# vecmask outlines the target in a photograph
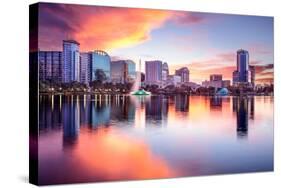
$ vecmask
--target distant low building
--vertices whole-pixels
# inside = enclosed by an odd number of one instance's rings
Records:
[[[231,81],[229,80],[223,80],[222,83],[222,87],[226,88],[230,86],[231,85]]]
[[[211,75],[210,76],[210,81],[222,81],[222,74],[213,74]]]
[[[175,85],[176,86],[181,83],[181,76],[175,75],[169,75],[168,77],[167,84]]]
[[[221,80],[215,81],[211,81],[205,80],[207,81],[203,81],[202,84],[203,87],[208,87],[206,88],[210,87],[221,88],[222,86],[222,81]]]

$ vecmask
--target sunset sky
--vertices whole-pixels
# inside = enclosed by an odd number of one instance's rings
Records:
[[[143,62],[147,60],[161,60],[168,63],[171,75],[175,69],[186,65],[190,71],[190,80],[199,83],[204,80],[209,79],[209,74],[216,73],[222,73],[224,79],[231,79],[232,73],[236,67],[236,51],[241,48],[248,50],[250,55],[250,64],[257,66],[256,82],[261,83],[272,82],[273,78],[273,18],[269,17],[200,13],[181,11],[173,11],[129,8],[119,8],[91,6],[56,4],[51,4],[41,3],[39,11],[39,50],[62,50],[62,39],[72,39],[77,40],[80,44],[80,51],[92,51],[98,49],[108,52],[112,59],[131,59],[138,63],[139,58]]]

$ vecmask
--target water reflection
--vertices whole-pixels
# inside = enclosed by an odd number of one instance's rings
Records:
[[[180,95],[170,96],[151,96],[147,97],[139,96],[113,95],[71,95],[67,96],[59,95],[41,95],[39,99],[39,126],[40,130],[39,143],[40,170],[39,175],[41,184],[133,179],[185,176],[272,170],[273,166],[272,156],[273,152],[273,99],[266,97],[207,97]],[[232,160],[236,155],[237,163]],[[245,142],[238,142],[241,138]]]

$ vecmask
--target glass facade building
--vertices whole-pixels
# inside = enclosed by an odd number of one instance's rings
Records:
[[[91,54],[89,53],[80,53],[80,82],[85,84],[89,84],[89,83],[91,80]]]
[[[146,84],[158,84],[162,82],[162,61],[156,60],[154,61],[146,61],[145,64],[145,80]]]
[[[128,65],[126,61],[124,60],[119,60],[117,61],[112,61],[111,64],[111,81],[114,83],[123,83],[127,82],[128,74]]]
[[[106,76],[106,81],[110,81],[110,69],[111,71],[110,65],[110,61],[111,63],[110,56],[105,52],[100,50],[96,50],[93,52],[91,52],[91,61],[92,77],[92,81],[97,80],[96,76],[95,75],[97,74],[95,74],[97,70],[100,70],[104,72]]]
[[[248,51],[241,49],[237,51],[237,70],[239,74],[239,82],[246,82],[250,81],[248,79],[249,63],[249,55]]]
[[[75,81],[79,82],[80,77],[79,73],[80,73],[79,59],[80,61],[79,48],[80,44],[77,42],[73,40],[63,40],[63,55],[62,74],[62,81],[65,83],[67,83]]]
[[[165,62],[164,64],[163,62],[162,69],[162,79],[163,81],[167,81],[168,80],[169,72],[168,64]]]
[[[185,83],[188,82],[189,82],[189,69],[186,67],[184,67],[175,71],[175,75],[177,75],[181,77],[181,82]]]
[[[128,74],[127,81],[130,82],[134,82],[136,79],[136,75],[137,77],[136,72],[136,66],[135,62],[134,62],[131,60],[126,60],[126,61],[128,68]]]
[[[39,58],[38,56],[39,64],[39,80],[44,81],[49,80],[47,81],[57,82],[55,83],[61,82],[62,78],[62,56],[62,52],[56,51],[39,51]]]

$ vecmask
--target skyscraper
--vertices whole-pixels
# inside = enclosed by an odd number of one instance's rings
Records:
[[[80,53],[80,82],[85,84],[89,84],[89,83],[91,80],[91,54],[89,53]]]
[[[93,51],[95,52],[91,52],[91,57],[92,77],[92,81],[97,80],[97,72],[101,72],[106,75],[104,76],[106,77],[104,81],[109,81],[110,79],[110,65],[111,65],[110,61],[110,57],[105,51],[97,50]]]
[[[165,63],[167,62],[163,63],[162,68],[162,79],[163,81],[167,81],[168,80],[169,72],[169,68],[167,63]]]
[[[61,79],[62,73],[61,75],[62,63],[62,52],[56,51],[39,51],[39,80],[44,81],[48,80],[54,82],[61,82],[62,78]]]
[[[248,82],[248,78],[249,62],[249,55],[248,51],[241,49],[237,51],[237,69],[239,77],[239,82]]]
[[[64,83],[68,83],[74,81],[79,81],[79,74],[80,72],[79,67],[80,69],[79,62],[80,57],[79,54],[79,48],[80,44],[77,42],[73,40],[63,40],[63,54],[62,73],[62,80]]]
[[[184,68],[181,68],[175,71],[175,75],[177,75],[181,77],[181,82],[185,83],[188,82],[189,82],[189,71],[187,67],[182,67]]]
[[[117,61],[112,61],[111,64],[111,81],[114,83],[123,83],[127,82],[128,74],[128,65],[126,61],[127,60],[119,60]]]
[[[126,60],[126,61],[128,68],[128,75],[127,80],[128,82],[132,82],[136,80],[136,75],[137,77],[136,72],[136,66],[135,62],[134,62],[131,60]]]
[[[255,66],[251,65],[249,66],[250,74],[250,81],[252,86],[254,87],[255,85]]]
[[[251,72],[249,70],[249,55],[248,51],[241,49],[237,51],[237,71],[236,69],[233,73],[233,85],[240,83],[248,84],[250,82]]]
[[[162,61],[156,60],[154,61],[146,61],[145,64],[145,79],[146,84],[157,84],[161,83],[162,79]]]

